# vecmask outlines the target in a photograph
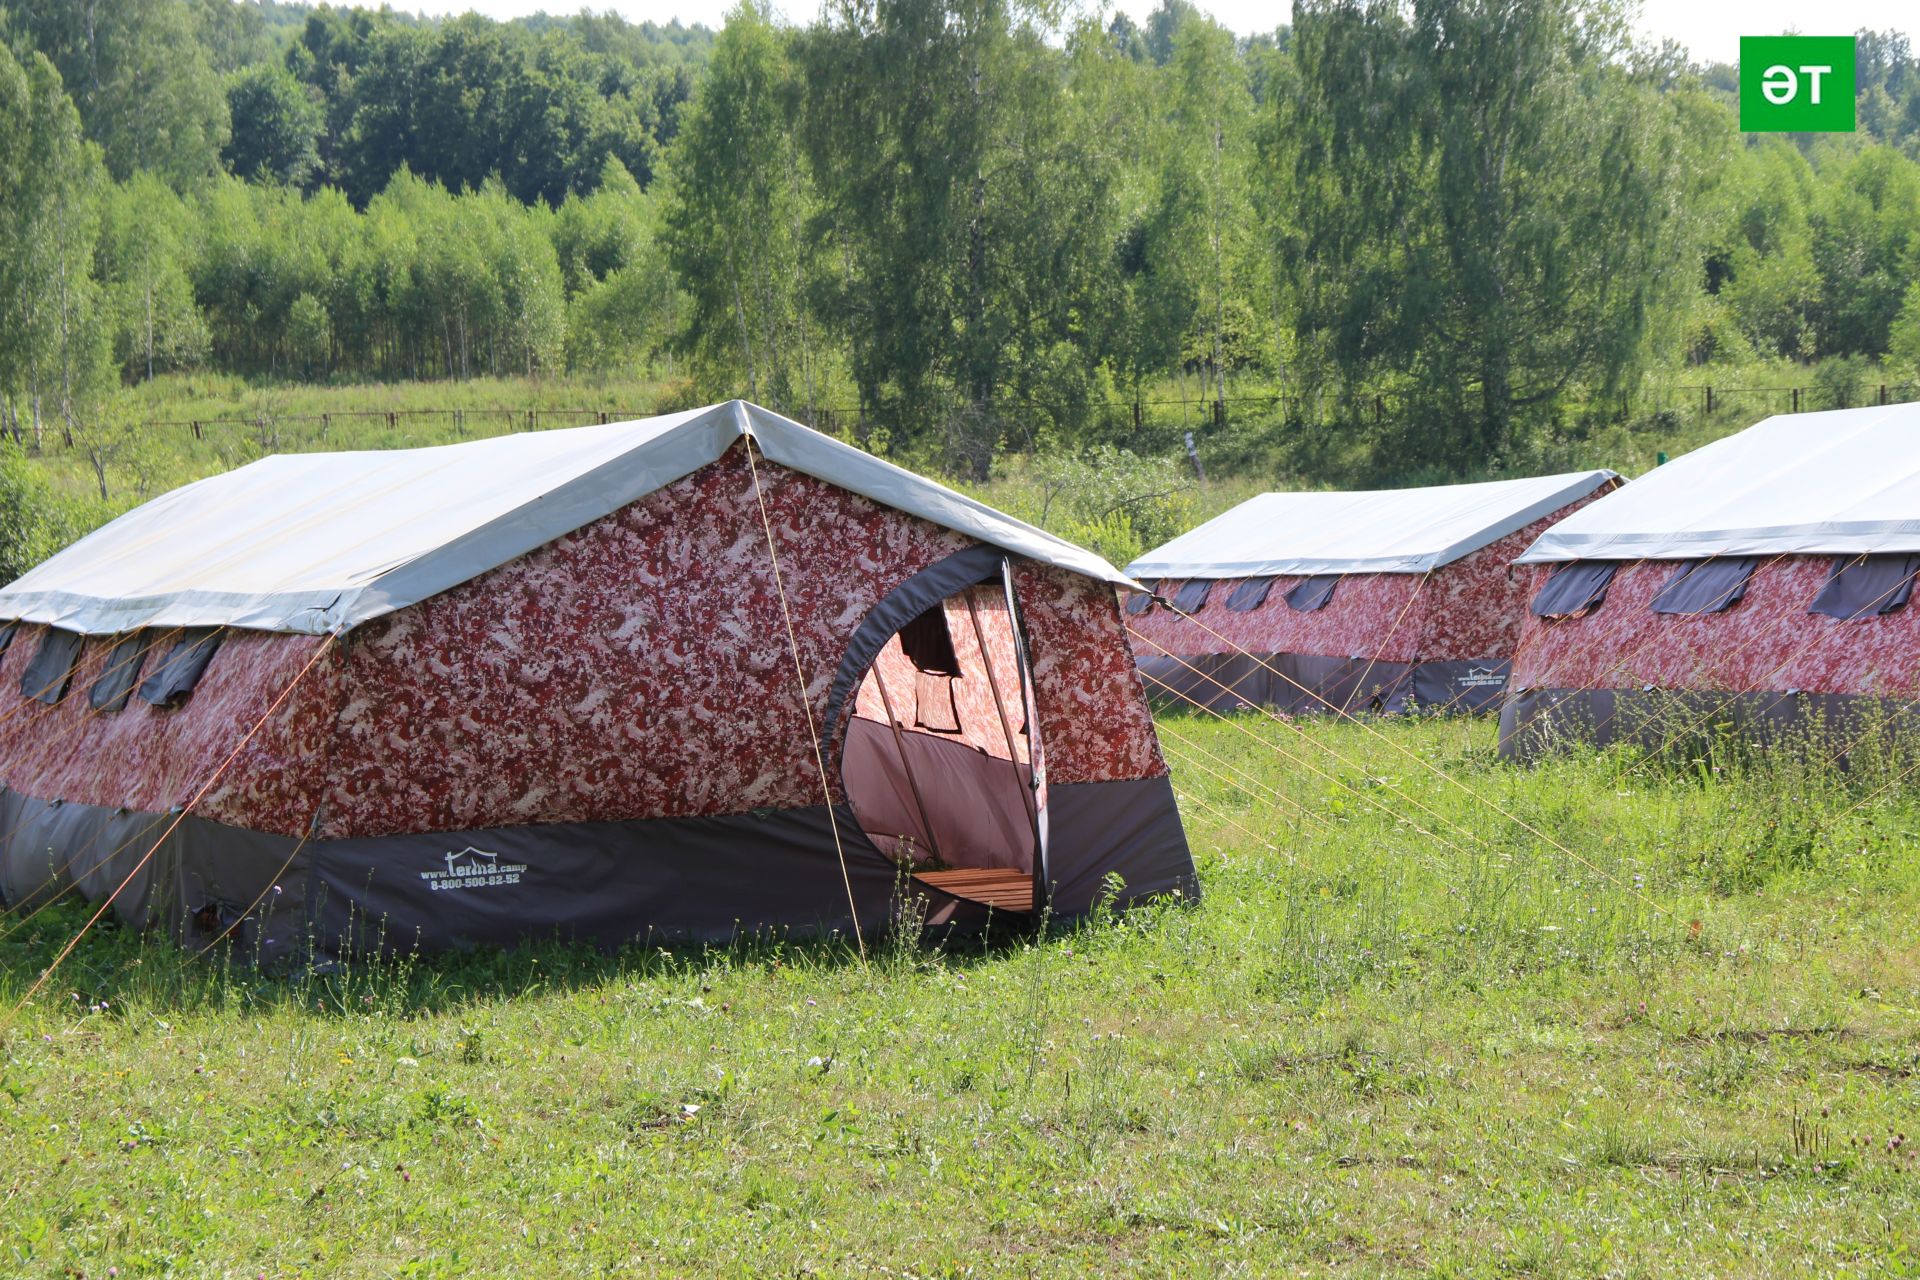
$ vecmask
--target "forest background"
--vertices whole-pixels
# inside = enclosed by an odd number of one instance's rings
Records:
[[[1167,0],[1145,20],[1026,0],[837,0],[804,26],[743,3],[718,31],[583,14],[502,22],[252,0],[0,0],[0,569],[13,571],[163,486],[276,449],[414,443],[749,397],[914,467],[952,477],[1121,558],[1254,486],[1415,483],[1600,464],[1631,470],[1770,413],[1913,398],[1920,375],[1920,68],[1905,34],[1858,33],[1859,130],[1848,135],[1741,135],[1734,108],[1736,69],[1635,40],[1624,7],[1602,0],[1303,0],[1273,33],[1240,39],[1184,0]]]

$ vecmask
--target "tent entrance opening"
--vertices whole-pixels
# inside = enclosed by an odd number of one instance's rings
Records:
[[[843,778],[849,803],[865,834],[920,884],[1003,911],[1026,913],[1034,909],[1040,801],[1032,788],[1034,749],[1027,707],[1029,682],[1006,594],[996,582],[968,588],[927,609],[890,638],[859,684],[845,746]]]

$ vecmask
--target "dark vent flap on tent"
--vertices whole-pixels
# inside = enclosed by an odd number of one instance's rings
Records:
[[[1569,561],[1556,568],[1531,603],[1530,610],[1536,617],[1561,618],[1575,616],[1598,608],[1604,603],[1607,591],[1618,567],[1617,560]]]
[[[183,631],[160,665],[139,687],[139,697],[156,706],[172,706],[184,701],[197,685],[220,644],[222,633],[218,628],[192,628]]]
[[[1195,578],[1185,582],[1174,595],[1172,603],[1179,612],[1186,613],[1198,612],[1207,603],[1213,583],[1213,579]]]
[[[10,647],[18,624],[10,622],[0,626],[0,655],[4,655]]]
[[[120,640],[109,654],[105,670],[95,681],[90,692],[90,705],[97,712],[117,712],[123,709],[137,684],[151,642],[146,633],[136,632]]]
[[[1826,582],[1809,607],[1809,612],[1844,620],[1892,613],[1909,603],[1916,573],[1920,573],[1920,553],[1834,557]]]
[[[65,696],[75,663],[81,650],[83,638],[80,634],[58,628],[47,628],[39,649],[24,671],[21,683],[22,695],[50,705],[57,703]]]
[[[1687,564],[1672,577],[1654,598],[1649,607],[1657,614],[1695,615],[1723,611],[1742,599],[1758,563],[1758,557],[1717,557]]]
[[[1285,598],[1289,607],[1295,611],[1312,612],[1322,609],[1330,602],[1340,581],[1340,575],[1317,575],[1304,580],[1288,591]]]
[[[1153,595],[1147,592],[1135,592],[1127,597],[1124,607],[1125,613],[1129,615],[1143,615],[1150,611],[1153,603]],[[1153,590],[1158,591],[1158,584],[1152,584]]]
[[[1227,610],[1235,612],[1250,612],[1259,608],[1267,599],[1274,581],[1271,576],[1245,579],[1237,584],[1224,603]]]

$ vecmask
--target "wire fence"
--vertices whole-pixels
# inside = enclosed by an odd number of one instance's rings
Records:
[[[137,444],[191,441],[261,453],[349,447],[393,447],[421,443],[421,435],[457,440],[517,432],[620,422],[660,412],[657,407],[481,407],[340,410],[300,413],[265,410],[247,414],[132,420],[105,430],[75,431],[56,420],[12,424],[7,434],[31,452],[123,453]],[[1078,405],[1078,412],[1112,437],[1136,436],[1144,447],[1176,446],[1181,432],[1209,433],[1233,427],[1342,430],[1403,420],[1418,411],[1402,397],[1387,393],[1298,392],[1212,396],[1146,396]],[[1920,401],[1920,380],[1765,386],[1694,383],[1650,387],[1613,402],[1581,401],[1562,404],[1567,415],[1621,421],[1668,418],[1759,418],[1771,415]],[[782,411],[824,432],[866,442],[877,428],[891,425],[882,414],[854,406],[789,406]],[[1067,412],[1062,406],[1010,400],[996,407],[992,416],[1009,424]]]

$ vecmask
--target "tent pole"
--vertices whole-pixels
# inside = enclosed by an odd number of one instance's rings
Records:
[[[999,719],[1009,751],[1009,757],[1017,772],[1018,761],[1014,735],[1006,711],[999,683],[984,636],[976,605],[969,588],[963,596],[967,606]],[[1023,808],[1037,832],[1037,820],[1030,788],[1022,785]]]
[[[1036,852],[1033,879],[1033,912],[1037,922],[1045,920],[1053,890],[1046,828],[1040,791],[1045,779],[1042,735],[1023,620],[1014,584],[1011,556],[1001,558],[1001,584],[1010,628],[1029,745],[1028,811],[1032,818]]]
[[[944,863],[934,826],[927,810],[922,792],[913,769],[899,720],[895,713],[882,676],[878,659],[870,669],[887,715],[890,728],[925,832],[930,850],[937,861]]]

